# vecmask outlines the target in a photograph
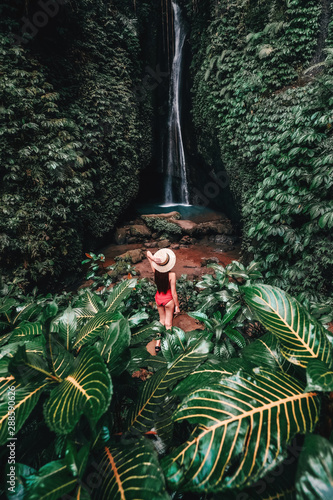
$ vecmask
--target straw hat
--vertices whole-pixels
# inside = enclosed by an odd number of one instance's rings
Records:
[[[154,258],[157,258],[161,260],[161,263],[159,264],[152,262],[153,267],[158,271],[162,273],[164,273],[168,272],[175,266],[176,260],[176,255],[171,249],[165,248],[158,250],[154,255]]]

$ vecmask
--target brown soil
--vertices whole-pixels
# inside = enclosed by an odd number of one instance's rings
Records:
[[[220,264],[225,266],[235,260],[239,260],[240,256],[240,245],[235,246],[235,249],[229,252],[221,252],[217,245],[208,243],[199,243],[182,247],[175,251],[177,257],[177,261],[174,270],[178,278],[183,274],[187,274],[189,279],[193,279],[193,277],[198,277],[208,273],[210,268],[205,267],[201,267],[201,259],[209,257],[217,257]],[[106,256],[105,267],[115,263],[115,257],[124,253],[129,250],[141,248],[146,252],[148,250],[141,244],[129,244],[125,245],[111,245],[101,251]],[[135,265],[136,269],[140,272],[140,278],[148,277],[152,278],[152,271],[148,260],[146,257],[143,261]],[[154,248],[150,251],[154,254],[158,250]]]

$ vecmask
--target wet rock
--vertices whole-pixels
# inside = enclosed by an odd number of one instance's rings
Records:
[[[192,221],[188,220],[174,220],[173,223],[179,226],[182,230],[183,234],[192,235],[196,232],[198,224]]]
[[[134,249],[136,250],[131,250],[119,256],[115,257],[116,262],[117,261],[126,261],[131,263],[134,264],[141,262],[145,256],[143,251],[140,249]]]
[[[182,237],[179,243],[181,244],[179,245],[190,245],[192,240],[189,235],[184,235],[186,236]]]
[[[170,247],[171,244],[169,240],[168,239],[164,239],[160,241],[157,244],[157,245],[159,249],[164,248]]]
[[[219,259],[216,257],[203,257],[205,258],[201,258],[201,267],[205,267],[209,264],[214,263],[219,264]]]
[[[151,236],[151,232],[148,228],[148,227],[142,224],[140,225],[132,225],[130,228],[130,234],[132,237],[136,237],[138,239],[145,239],[150,237]]]
[[[127,233],[126,228],[123,227],[121,228],[116,229],[115,236],[115,240],[116,244],[121,245],[125,244],[127,240]]]
[[[155,218],[172,219],[177,220],[181,219],[181,215],[180,213],[176,211],[171,211],[173,212],[158,214],[148,214],[142,215],[142,219],[144,220],[146,218]]]
[[[157,246],[157,242],[155,241],[148,241],[150,242],[145,242],[144,245],[146,248],[156,248]]]

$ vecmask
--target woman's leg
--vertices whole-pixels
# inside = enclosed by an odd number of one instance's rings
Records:
[[[174,300],[172,300],[166,304],[165,309],[165,328],[169,331],[172,327],[175,304]]]
[[[163,306],[158,306],[157,304],[157,308],[159,313],[159,320],[162,325],[165,326],[165,315],[166,317],[165,311],[165,307]],[[155,347],[160,347],[161,341],[159,338],[156,342]]]

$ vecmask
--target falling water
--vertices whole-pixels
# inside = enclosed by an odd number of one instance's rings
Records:
[[[186,37],[186,32],[184,24],[182,20],[181,10],[178,4],[172,1],[172,6],[174,14],[174,41],[175,45],[171,76],[169,98],[169,104],[167,156],[166,184],[165,197],[166,204],[172,204],[179,200],[175,200],[172,183],[173,177],[176,176],[180,178],[180,202],[187,205],[189,204],[189,195],[185,156],[180,119],[180,102],[181,74],[184,42]]]

